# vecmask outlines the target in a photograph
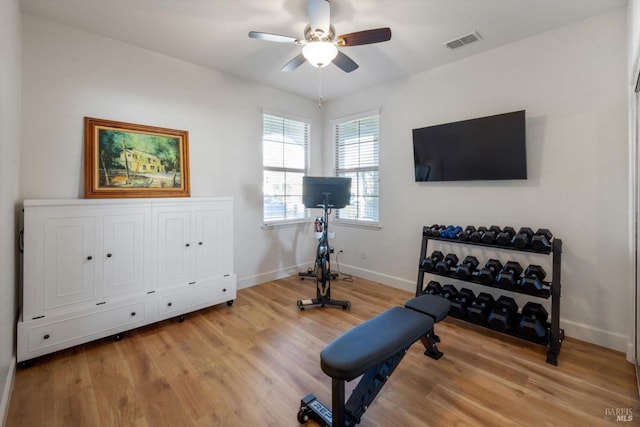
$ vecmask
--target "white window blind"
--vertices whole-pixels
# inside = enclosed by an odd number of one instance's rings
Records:
[[[306,211],[302,201],[302,177],[307,173],[310,124],[305,122],[290,119],[267,114],[263,114],[263,223],[269,223],[292,220],[297,220],[305,218]]]
[[[379,162],[379,117],[377,114],[335,124],[335,144],[336,176],[352,177],[352,190],[351,205],[337,211],[337,219],[363,222],[374,224],[379,222],[379,174],[378,170]]]

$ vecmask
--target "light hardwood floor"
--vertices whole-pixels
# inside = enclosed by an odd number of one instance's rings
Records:
[[[331,382],[319,367],[319,352],[335,337],[371,317],[412,297],[411,293],[357,278],[353,282],[333,281],[332,297],[351,300],[352,310],[330,309],[297,310],[296,300],[315,296],[313,282],[292,277],[240,290],[233,306],[221,305],[187,315],[185,322],[167,321],[126,333],[122,342],[105,339],[37,359],[29,368],[17,370],[6,426],[74,426],[89,427],[112,426],[296,426],[300,399],[310,392],[330,406]],[[449,318],[436,326],[444,356],[438,361],[425,357],[421,343],[415,343],[362,419],[362,427],[481,425],[563,426],[640,425],[640,405],[633,366],[620,353],[568,338],[564,341],[557,367],[545,363],[545,348]],[[632,423],[615,422],[615,410],[632,411]]]

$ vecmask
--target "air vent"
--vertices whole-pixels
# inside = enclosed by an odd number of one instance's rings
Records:
[[[464,35],[452,40],[445,43],[446,46],[451,49],[455,49],[482,39],[478,32],[475,32]]]

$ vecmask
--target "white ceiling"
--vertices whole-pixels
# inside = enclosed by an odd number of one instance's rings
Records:
[[[23,11],[153,51],[251,80],[314,99],[318,97],[318,70],[306,63],[293,72],[283,72],[279,69],[301,51],[299,46],[249,39],[248,32],[252,30],[301,37],[307,21],[307,0],[20,0]],[[357,90],[401,78],[608,11],[626,6],[626,0],[331,0],[331,21],[339,34],[389,26],[392,31],[391,41],[341,49],[361,66],[348,75],[332,64],[321,71],[322,95],[325,100],[346,95]],[[447,49],[442,43],[477,30],[483,40],[455,50]]]

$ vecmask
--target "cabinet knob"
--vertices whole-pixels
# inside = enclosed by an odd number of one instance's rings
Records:
[[[111,252],[110,254],[109,252],[107,255],[107,258],[111,258],[112,256]]]
[[[87,259],[88,260],[92,260],[92,256],[88,256]]]
[[[50,338],[50,335],[48,334],[46,334],[42,337],[46,340]]]
[[[222,291],[225,292],[228,290],[225,288],[224,287]]]
[[[203,242],[198,242],[199,245],[203,245]]]
[[[136,314],[135,310],[134,312],[131,313],[131,316],[135,316]]]
[[[191,245],[188,243],[186,243],[185,246],[188,247]]]
[[[171,307],[172,306],[172,302],[168,302],[167,306]]]

